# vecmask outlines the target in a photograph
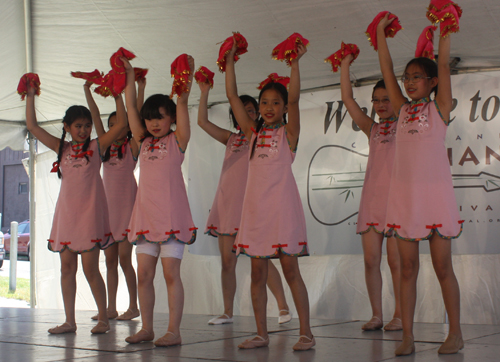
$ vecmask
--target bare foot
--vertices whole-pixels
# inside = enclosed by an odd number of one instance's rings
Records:
[[[94,334],[101,334],[105,333],[110,330],[110,328],[109,323],[107,323],[103,321],[98,321],[97,325],[91,330],[91,333]]]
[[[71,333],[75,333],[77,329],[76,325],[74,326],[70,325],[69,323],[65,322],[65,323],[59,326],[53,327],[55,328],[51,328],[47,331],[51,334],[60,334]]]
[[[125,340],[127,343],[134,344],[142,342],[148,342],[153,340],[154,338],[154,332],[150,332],[144,329],[141,329],[140,331],[133,335],[126,338]]]
[[[128,309],[127,311],[120,315],[116,317],[116,320],[131,320],[135,318],[140,316],[140,313],[138,309]]]

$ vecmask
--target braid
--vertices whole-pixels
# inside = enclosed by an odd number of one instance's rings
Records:
[[[90,142],[90,137],[88,137],[85,142],[82,148],[82,152],[86,152],[89,146]],[[87,155],[83,156],[86,158],[88,164],[89,160],[89,159]]]
[[[258,136],[258,134],[263,126],[264,122],[263,118],[262,117],[258,119],[257,123],[257,127],[256,132],[257,136],[256,136],[252,145],[250,157],[251,160],[252,158],[256,147]]]
[[[105,162],[109,161],[110,157],[110,150],[111,146],[109,146],[106,150],[104,155],[103,158],[103,162]]]
[[[63,126],[63,132],[60,141],[59,149],[58,151],[57,164],[61,165],[60,164],[62,157],[66,132],[64,128]],[[62,175],[59,167],[57,171],[58,178],[62,179]]]

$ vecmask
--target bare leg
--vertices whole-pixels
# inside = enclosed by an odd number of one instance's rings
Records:
[[[104,250],[106,260],[107,278],[108,307],[107,308],[108,318],[115,318],[118,314],[116,308],[116,300],[118,284],[118,243],[114,243],[113,245]]]
[[[77,253],[73,253],[67,249],[60,253],[61,269],[61,286],[64,306],[66,319],[63,325],[49,329],[49,333],[53,333],[55,334],[72,332],[76,331],[75,309],[76,287],[76,274],[78,266]]]
[[[310,327],[310,316],[308,294],[307,290],[301,275],[298,262],[298,258],[294,256],[288,256],[280,253],[280,260],[286,280],[290,288],[297,311],[300,324],[300,335],[306,336],[312,339],[312,335]]]
[[[444,302],[449,319],[449,334],[460,337],[462,336],[460,324],[460,292],[458,283],[453,268],[451,253],[451,240],[443,239],[436,233],[430,238],[430,249],[433,266],[440,284],[444,301]]]
[[[129,294],[129,307],[127,311],[117,319],[130,319],[134,318],[139,315],[137,300],[137,285],[136,274],[134,268],[132,264],[132,255],[133,245],[126,240],[125,241],[118,243],[119,253],[119,260],[121,268],[124,274]]]
[[[396,239],[393,237],[388,237],[387,240],[387,258],[391,273],[393,285],[393,290],[395,298],[395,308],[393,318],[397,318],[401,319],[400,289],[400,276],[401,272],[400,263],[400,258]]]
[[[251,258],[251,292],[252,302],[257,328],[257,335],[266,340],[268,339],[267,324],[266,318],[267,310],[267,293],[266,284],[268,277],[268,267],[269,263],[267,259]]]
[[[234,236],[229,236],[221,235],[218,237],[219,243],[219,251],[220,249],[222,267],[221,272],[221,276],[224,310],[224,314],[231,319],[233,316],[233,306],[237,283],[235,270],[237,261],[237,256],[232,251],[235,238]],[[220,318],[226,318],[223,314]]]
[[[365,274],[365,280],[369,297],[372,310],[372,319],[361,328],[365,330],[374,330],[379,329],[383,326],[382,297],[382,277],[380,269],[382,254],[383,235],[371,230],[370,231],[362,235],[362,240],[364,256]]]
[[[286,300],[283,286],[282,282],[281,277],[278,270],[274,264],[271,260],[269,260],[267,285],[275,297],[277,301],[278,307],[280,311],[289,311],[289,307]]]
[[[154,339],[153,322],[153,315],[155,299],[154,279],[158,257],[157,257],[142,253],[137,254],[138,268],[138,292],[142,323],[142,329],[136,334],[126,338],[126,343],[138,343],[144,341],[150,341]]]
[[[99,270],[99,263],[100,249],[96,248],[92,250],[81,254],[81,259],[84,273],[90,287],[98,309],[98,324],[92,329],[92,333],[103,333],[109,330],[109,322],[106,307],[106,288],[102,277]]]

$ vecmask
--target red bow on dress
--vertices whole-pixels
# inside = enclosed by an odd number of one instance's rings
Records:
[[[91,157],[93,156],[93,150],[87,150],[89,151],[82,152],[75,155],[71,155],[71,157],[76,158],[82,158],[87,155]]]
[[[188,62],[188,58],[187,54],[181,54],[175,59],[171,65],[171,75],[174,80],[172,87],[172,91],[170,95],[171,99],[175,93],[179,97],[184,93],[189,91],[189,75],[191,74],[191,70]]]
[[[277,73],[272,73],[268,75],[268,76],[264,81],[260,82],[259,87],[257,87],[257,89],[261,89],[265,86],[270,83],[279,83],[283,85],[288,89],[288,85],[290,81],[290,78],[288,77],[279,76]]]
[[[434,24],[440,23],[440,33],[441,37],[445,37],[452,33],[455,33],[459,31],[459,20],[462,15],[462,9],[457,4],[452,1],[448,0],[431,0],[426,16]]]
[[[21,100],[24,100],[27,94],[28,88],[28,86],[35,88],[35,93],[36,95],[40,95],[40,84],[39,76],[35,73],[25,73],[21,78],[18,85],[17,89],[17,93],[21,96]]]
[[[195,79],[197,83],[209,83],[211,87],[212,88],[213,88],[214,82],[214,73],[212,72],[207,68],[203,66],[201,66],[196,72],[194,75]]]
[[[239,55],[243,54],[247,52],[248,43],[244,36],[237,32],[233,32],[233,36],[227,38],[223,43],[220,48],[219,52],[219,56],[216,62],[219,68],[220,72],[225,72],[226,68],[226,56],[231,50],[235,41],[236,41],[236,46],[237,48],[234,57],[235,62],[239,60]]]
[[[60,166],[59,162],[55,161],[57,162],[54,162],[52,166],[53,166],[50,172],[52,173],[60,171],[59,170]]]
[[[375,50],[378,50],[377,37],[377,27],[382,18],[389,12],[387,11],[383,11],[379,13],[369,25],[365,33],[366,33],[370,42],[373,46]],[[398,31],[402,29],[401,25],[397,16],[393,14],[389,14],[389,19],[396,19],[392,23],[385,28],[385,34],[386,38],[389,37],[394,37]]]
[[[418,39],[416,48],[415,57],[425,57],[433,60],[435,59],[434,52],[434,43],[433,45],[434,37],[434,32],[438,28],[432,25],[425,27]]]
[[[343,41],[341,44],[341,49],[337,51],[324,60],[332,64],[332,72],[337,72],[342,60],[349,54],[353,54],[353,58],[350,64],[357,58],[360,52],[359,48],[354,44],[345,44]]]
[[[103,73],[101,72],[97,69],[93,70],[95,71],[89,72],[84,72],[78,71],[69,73],[73,76],[73,77],[83,79],[91,82],[95,84],[101,84],[103,76]]]
[[[291,61],[297,57],[297,48],[299,44],[303,44],[305,46],[309,46],[309,41],[301,36],[299,33],[294,33],[284,41],[279,44],[273,49],[272,54],[272,59],[283,61],[284,59],[289,67],[291,65]]]

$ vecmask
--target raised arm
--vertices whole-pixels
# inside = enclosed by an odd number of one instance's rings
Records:
[[[225,145],[226,145],[231,133],[230,131],[222,128],[216,125],[209,121],[208,116],[208,97],[211,85],[208,83],[201,83],[200,81],[199,85],[201,93],[199,106],[198,113],[198,125],[207,133],[213,138],[218,141]]]
[[[119,95],[115,97],[116,107],[116,123],[105,133],[98,137],[101,151],[104,155],[104,152],[120,135],[127,126],[127,119],[123,102],[121,95]]]
[[[371,128],[374,122],[370,117],[365,114],[355,100],[353,96],[353,92],[350,77],[349,71],[351,62],[353,58],[352,54],[348,54],[341,62],[341,94],[342,100],[347,110],[354,121],[359,128],[369,137]]]
[[[252,127],[254,127],[254,122],[248,114],[243,104],[238,95],[236,81],[234,57],[236,50],[236,42],[235,40],[233,47],[226,57],[226,69],[225,76],[226,94],[236,120],[242,131],[248,140],[250,140],[252,135]]]
[[[137,105],[137,109],[140,111],[144,103],[144,99],[146,83],[146,78],[142,78],[138,80],[137,81],[138,86]]]
[[[377,26],[377,35],[378,51],[380,66],[388,94],[395,113],[398,117],[402,105],[407,102],[407,101],[402,92],[394,72],[392,59],[389,51],[385,34],[385,28],[392,23],[395,19],[388,19],[390,13],[387,13]]]
[[[297,57],[291,61],[291,71],[288,95],[288,122],[286,126],[287,132],[287,137],[292,150],[296,148],[300,132],[300,111],[299,107],[300,93],[300,81],[299,60],[307,51],[307,49],[303,44],[298,45]]]
[[[440,37],[438,52],[438,82],[439,90],[436,96],[436,101],[439,107],[442,116],[444,120],[449,121],[452,108],[452,96],[451,81],[449,61],[450,61],[450,49],[451,45],[450,36],[444,38]]]
[[[88,107],[91,113],[93,123],[98,137],[101,137],[105,132],[100,115],[100,112],[96,103],[92,95],[90,87],[92,83],[88,81],[86,81],[83,87]]]
[[[194,60],[192,56],[188,55],[188,61],[190,69],[188,91],[183,93],[177,100],[176,113],[176,129],[175,133],[179,146],[182,150],[186,150],[188,143],[190,139],[190,127],[188,107],[188,100],[191,89],[193,84],[194,64]]]
[[[35,104],[35,89],[29,86],[27,93],[26,100],[26,124],[28,131],[32,133],[36,138],[46,146],[51,149],[57,153],[58,151],[61,140],[58,138],[50,134],[45,130],[38,125],[36,117]]]
[[[135,82],[135,74],[133,68],[125,57],[120,58],[124,63],[126,70],[127,78],[125,90],[125,98],[128,117],[129,125],[132,132],[134,141],[139,145],[146,131],[146,128],[142,125],[140,115],[137,106],[137,100]]]

